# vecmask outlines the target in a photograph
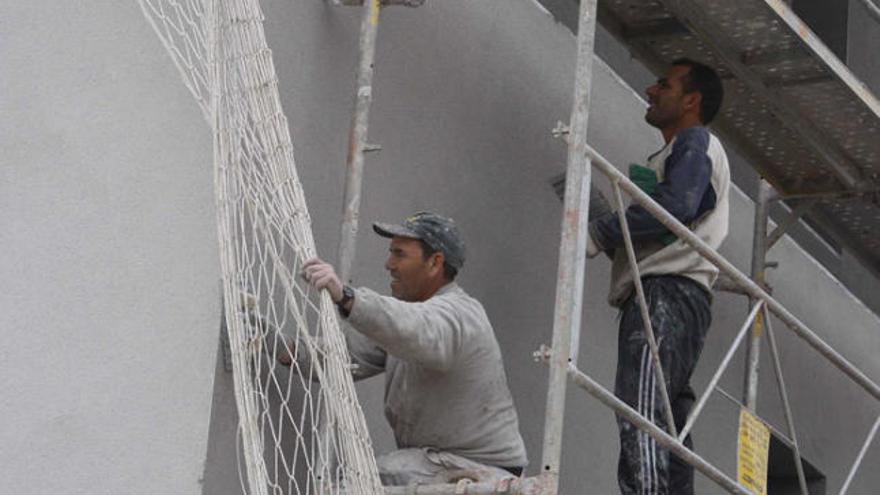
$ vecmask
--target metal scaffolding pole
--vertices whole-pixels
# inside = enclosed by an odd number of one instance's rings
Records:
[[[645,296],[637,260],[626,217],[626,209],[618,182],[614,182],[613,185],[616,202],[618,219],[623,233],[624,242],[643,325],[647,335],[657,386],[660,390],[669,433],[673,436],[677,436],[677,433],[666,381],[661,362],[657,340],[654,333]]]
[[[548,478],[547,494],[556,494],[558,490],[568,365],[577,361],[584,279],[584,270],[591,171],[586,154],[587,125],[590,100],[597,0],[581,0],[577,40],[577,56],[571,117],[567,135],[568,153],[564,207],[562,218],[551,356],[545,418],[542,465],[542,474]]]
[[[357,87],[354,110],[351,124],[347,157],[343,205],[343,215],[338,253],[338,274],[345,284],[351,281],[351,268],[355,254],[363,177],[364,152],[367,148],[368,117],[372,98],[372,82],[376,40],[381,6],[379,0],[364,0],[363,4],[359,40],[359,61],[357,73]],[[334,431],[331,418],[322,417],[319,422],[318,429],[322,444],[328,445],[334,442]],[[331,448],[328,454],[320,459],[321,471],[332,471],[337,459]],[[354,3],[341,3],[346,6]]]
[[[751,277],[754,282],[761,287],[765,287],[766,252],[767,248],[767,232],[770,198],[772,191],[770,184],[764,178],[759,178],[759,190],[755,210],[751,266]],[[750,411],[755,412],[756,407],[760,359],[760,340],[763,324],[763,314],[759,313],[755,319],[752,328],[752,332],[746,348],[746,369],[744,383],[743,401]],[[750,305],[754,305],[755,299],[750,297]]]
[[[363,9],[360,32],[360,54],[357,78],[357,89],[354,114],[352,119],[346,165],[346,174],[343,207],[343,217],[338,255],[338,268],[341,279],[346,282],[350,282],[351,268],[355,254],[363,177],[364,153],[367,148],[367,136],[369,112],[372,99],[372,82],[376,40],[380,8],[380,0],[365,0]]]
[[[757,316],[763,305],[763,301],[758,301],[754,306],[735,338],[718,368],[708,384],[704,392],[696,403],[688,417],[685,425],[678,434],[678,441],[684,441],[700,414],[713,390],[715,389],[720,379],[733,357],[749,327]]]

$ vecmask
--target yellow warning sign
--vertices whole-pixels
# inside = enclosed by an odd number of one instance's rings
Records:
[[[767,468],[770,432],[769,428],[747,410],[743,408],[740,413],[738,444],[738,467],[737,471],[739,483],[757,495],[766,495]]]

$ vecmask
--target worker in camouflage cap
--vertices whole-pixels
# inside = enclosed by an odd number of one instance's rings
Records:
[[[392,238],[396,236],[422,240],[430,246],[433,250],[442,252],[445,257],[445,262],[457,271],[462,268],[465,258],[465,245],[462,239],[458,228],[452,218],[445,217],[432,212],[423,211],[406,218],[401,224],[373,223],[373,230],[382,237]]]
[[[390,240],[384,267],[390,276],[391,296],[382,295],[368,288],[345,285],[328,262],[315,258],[304,263],[302,276],[312,287],[327,291],[347,323],[346,342],[353,364],[353,377],[360,380],[382,372],[386,373],[385,412],[398,448],[376,458],[380,476],[385,485],[404,485],[444,483],[464,477],[477,482],[491,482],[520,475],[528,462],[499,347],[491,324],[481,303],[466,293],[454,280],[465,259],[465,246],[454,220],[431,212],[419,212],[398,223],[373,223],[375,233]],[[290,364],[292,357],[283,355],[282,364]],[[306,353],[294,353],[296,359],[307,358]],[[297,369],[310,369],[302,362]]]

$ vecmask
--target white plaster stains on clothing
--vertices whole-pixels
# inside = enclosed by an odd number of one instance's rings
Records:
[[[503,469],[474,462],[461,456],[429,448],[410,448],[398,450],[378,457],[377,462],[383,484],[387,486],[395,486],[410,485],[422,483],[443,483],[452,481],[443,478],[451,473],[459,474],[463,471],[483,482],[490,482],[512,477],[512,473]]]
[[[698,284],[685,277],[663,276],[644,280],[645,295],[654,329],[676,423],[683,425],[694,399],[688,381],[701,351],[711,318],[709,310],[710,295]],[[654,363],[636,298],[630,298],[622,308],[618,346],[618,368],[615,383],[615,394],[656,425],[665,429],[667,425],[663,404],[659,402],[659,386],[654,369]],[[618,417],[621,439],[621,453],[619,479],[621,492],[627,495],[645,494],[682,495],[693,493],[693,475],[684,471],[686,465],[657,444],[655,440]],[[689,437],[684,440],[686,446],[692,445]]]

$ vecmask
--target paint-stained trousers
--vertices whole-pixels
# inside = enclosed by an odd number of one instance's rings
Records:
[[[383,485],[388,486],[405,486],[421,484],[450,483],[455,483],[464,478],[477,482],[493,482],[507,478],[517,477],[509,471],[498,467],[482,464],[454,454],[430,448],[407,448],[393,451],[376,458],[380,477]]]
[[[677,430],[682,428],[695,399],[689,381],[702,349],[706,333],[711,321],[711,295],[697,283],[681,276],[651,276],[642,279],[652,327],[659,346],[660,359],[666,381]],[[693,495],[693,468],[662,448],[649,436],[618,416],[621,449],[618,467],[618,480],[622,495]],[[643,324],[637,299],[634,294],[621,308],[619,335],[618,360],[615,391],[618,397],[663,429],[667,429],[665,408],[655,375],[647,334]],[[689,435],[685,442],[688,447],[693,446]]]

